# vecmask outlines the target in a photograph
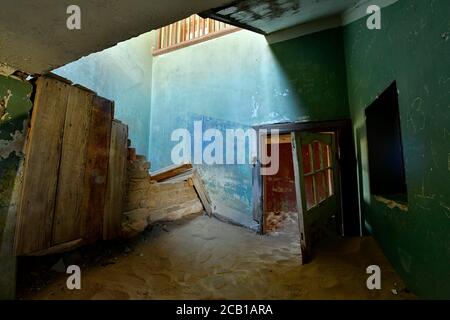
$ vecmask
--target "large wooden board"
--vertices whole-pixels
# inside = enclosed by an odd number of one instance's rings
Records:
[[[27,256],[44,256],[48,255],[64,253],[76,249],[84,244],[83,239],[77,239],[69,242],[65,242],[49,248],[39,251],[28,254]]]
[[[108,174],[107,186],[103,224],[103,240],[110,240],[118,237],[120,232],[123,200],[123,196],[125,191],[127,160],[128,150],[127,151],[128,129],[126,125],[115,120],[112,122]]]
[[[72,86],[68,100],[62,148],[55,212],[53,226],[53,237],[52,244],[53,246],[81,238],[82,206],[87,149],[93,96],[91,93]]]
[[[88,142],[86,172],[84,184],[83,209],[84,216],[83,218],[82,235],[85,242],[90,243],[102,238],[103,232],[103,218],[107,185],[107,179],[109,159],[109,150],[111,131],[111,125],[113,117],[113,103],[103,98],[95,96],[93,100],[93,104]]]
[[[190,168],[192,169],[188,169],[180,174],[170,178],[164,180],[164,182],[171,182],[188,181],[194,188],[205,210],[209,216],[212,216],[213,211],[212,206],[212,202],[202,180],[200,176],[195,168]]]
[[[173,165],[162,169],[151,173],[151,179],[158,182],[162,182],[173,177],[175,177],[191,169],[192,169],[192,164],[183,164],[179,165]]]
[[[197,171],[194,171],[192,179],[194,187],[203,205],[205,210],[209,216],[212,216],[213,210],[212,211],[211,200],[205,188],[202,180],[199,175]]]
[[[16,230],[15,252],[17,255],[26,254],[45,249],[51,246],[52,236],[52,230],[58,174],[67,102],[70,90],[70,85],[51,78],[41,77],[37,82],[37,88],[30,131],[27,143],[22,193],[17,217]]]

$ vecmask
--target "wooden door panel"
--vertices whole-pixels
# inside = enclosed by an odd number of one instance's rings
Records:
[[[302,253],[302,262],[305,263],[310,259],[312,247],[316,242],[322,238],[325,232],[326,226],[332,215],[338,213],[338,208],[339,188],[337,182],[337,169],[335,153],[335,140],[333,134],[299,132],[292,134],[294,165],[297,199],[299,214],[300,233]]]
[[[304,264],[308,261],[309,255],[307,245],[306,230],[305,215],[304,217],[305,211],[303,208],[306,208],[306,194],[304,186],[303,177],[303,170],[301,166],[302,162],[302,153],[301,140],[299,134],[292,132],[293,163],[295,182],[298,216],[301,251],[301,263]]]
[[[127,156],[128,126],[115,120],[112,122],[108,174],[108,178],[105,205],[103,223],[103,240],[109,240],[118,237],[121,225],[121,220],[123,197],[125,191],[127,160]]]

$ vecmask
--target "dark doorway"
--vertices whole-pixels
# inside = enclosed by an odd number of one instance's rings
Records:
[[[280,162],[278,173],[270,176],[263,176],[264,206],[263,233],[270,233],[281,229],[286,221],[297,212],[297,206],[294,173],[291,137],[290,135],[283,135],[277,142],[279,146]],[[270,155],[271,148],[268,149]],[[269,139],[268,143],[272,143]]]

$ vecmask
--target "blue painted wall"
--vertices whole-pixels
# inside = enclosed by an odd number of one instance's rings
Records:
[[[300,121],[313,121],[349,118],[344,53],[341,28],[337,28],[268,46],[265,37],[248,31],[241,31],[153,58],[153,76],[149,158],[152,163],[152,171],[171,164],[171,150],[178,142],[170,142],[173,130],[180,128],[192,129],[194,121],[202,119],[204,131],[210,128],[223,130],[241,128],[245,129],[258,124]],[[218,165],[210,166],[202,165],[199,169],[218,212],[221,214],[248,226],[252,225],[251,206],[252,190],[250,165]]]
[[[100,95],[115,102],[115,118],[120,120],[129,126],[129,136],[132,142],[132,146],[136,148],[138,153],[142,155],[147,155],[150,118],[152,69],[153,57],[151,53],[154,37],[154,33],[147,33],[119,44],[114,47],[78,60],[54,71],[55,73],[68,79],[75,83],[80,84],[96,92]]]

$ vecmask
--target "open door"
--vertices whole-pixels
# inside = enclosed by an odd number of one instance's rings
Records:
[[[291,136],[292,140],[294,172],[299,220],[300,236],[302,256],[302,264],[307,263],[310,259],[313,245],[325,235],[329,229],[330,222],[339,215],[339,185],[337,182],[336,148],[335,133],[322,133],[292,132]]]

